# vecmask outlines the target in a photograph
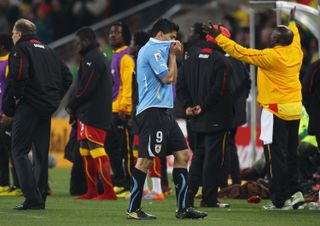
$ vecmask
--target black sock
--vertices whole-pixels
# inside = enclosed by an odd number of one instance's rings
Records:
[[[178,211],[184,211],[187,207],[187,200],[186,195],[187,197],[188,183],[188,172],[186,168],[174,168],[173,171],[173,178],[175,186],[176,192],[177,205]]]
[[[132,212],[137,210],[141,207],[141,203],[143,191],[143,187],[146,177],[146,173],[145,173],[140,170],[136,168],[134,168],[130,181],[130,191],[131,193],[129,205],[128,212]]]

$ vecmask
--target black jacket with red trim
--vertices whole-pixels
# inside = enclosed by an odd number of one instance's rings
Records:
[[[73,95],[70,99],[68,106],[71,110],[82,123],[98,128],[106,130],[110,128],[112,115],[112,77],[110,69],[110,64],[104,55],[100,50],[97,43],[95,43],[80,51],[80,53],[82,58],[80,64],[75,90]]]
[[[35,35],[24,35],[16,44],[10,55],[9,62],[9,73],[8,78],[10,85],[7,87],[13,90],[9,92],[11,97],[7,96],[6,99],[8,106],[12,101],[12,96],[17,99],[21,98],[20,102],[24,102],[35,108],[40,115],[51,115],[58,107],[61,100],[69,88],[72,82],[72,75],[67,67],[58,57],[53,50],[39,41]]]
[[[230,129],[234,115],[234,103],[233,103],[230,89],[229,76],[231,64],[226,58],[219,47],[213,44],[207,42],[199,51],[195,51],[186,56],[182,69],[182,74],[178,77],[177,90],[177,95],[183,104],[184,108],[200,105],[202,111],[199,116],[190,117],[191,129],[195,132],[201,132],[205,133],[223,131]]]

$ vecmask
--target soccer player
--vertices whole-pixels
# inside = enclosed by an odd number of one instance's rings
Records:
[[[129,205],[127,212],[128,219],[149,220],[157,218],[141,210],[141,201],[143,193],[143,187],[146,177],[147,171],[152,163],[155,156],[163,156],[173,154],[175,158],[174,162],[173,177],[176,189],[177,201],[177,206],[176,217],[181,219],[184,218],[204,218],[208,213],[198,211],[193,208],[187,208],[186,195],[188,188],[188,177],[187,164],[189,158],[185,139],[174,117],[169,111],[173,106],[173,94],[172,83],[176,83],[177,73],[177,65],[176,58],[182,51],[182,46],[179,41],[175,41],[179,26],[167,19],[159,19],[154,25],[151,31],[151,38],[146,45],[140,49],[137,62],[137,74],[139,93],[139,103],[137,107],[137,124],[139,128],[139,156],[131,178],[131,193]]]
[[[288,27],[283,25],[277,26],[273,31],[271,35],[271,39],[272,48],[267,48],[262,50],[248,49],[243,47],[221,34],[220,28],[210,27],[203,27],[206,32],[216,39],[217,43],[226,53],[235,58],[258,67],[257,83],[258,95],[257,100],[262,107],[261,124],[261,133],[260,138],[264,144],[264,152],[266,159],[268,176],[270,181],[270,195],[272,202],[270,205],[263,206],[266,210],[280,208],[284,210],[292,209],[296,209],[305,202],[298,183],[297,160],[298,131],[302,110],[302,104],[301,85],[299,79],[299,74],[303,58],[303,53],[301,47],[299,32],[295,23],[295,8],[290,11],[289,23]]]
[[[94,31],[88,27],[83,27],[76,32],[76,41],[80,48],[80,53],[82,58],[80,64],[76,89],[75,94],[71,98],[68,105],[68,111],[74,113],[78,121],[77,128],[77,138],[80,142],[80,153],[83,159],[86,176],[87,186],[87,193],[77,198],[81,199],[108,200],[115,200],[116,196],[113,190],[113,186],[110,173],[110,161],[108,156],[105,151],[104,146],[106,135],[106,130],[110,128],[111,122],[111,102],[112,80],[109,65],[104,55],[99,48]],[[97,182],[97,171],[99,174],[104,190],[103,194],[98,195]]]

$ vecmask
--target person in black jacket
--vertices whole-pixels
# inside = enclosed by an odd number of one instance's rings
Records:
[[[309,115],[309,120],[308,133],[311,135],[315,135],[317,140],[318,145],[318,149],[319,149],[320,139],[320,119],[319,121],[320,113],[320,63],[320,59],[319,59],[309,66],[307,71],[305,74],[302,79],[302,90],[303,104],[305,107]]]
[[[58,107],[61,100],[71,84],[71,74],[68,69],[51,49],[39,41],[36,34],[36,27],[31,21],[24,19],[19,19],[14,25],[12,33],[12,38],[15,46],[10,56],[9,63],[9,74],[8,79],[12,89],[12,96],[6,98],[7,105],[10,106],[13,98],[16,104],[12,128],[12,151],[13,159],[21,188],[26,199],[23,203],[15,207],[16,210],[37,209],[44,209],[48,190],[48,155],[50,135],[51,119],[51,115]],[[34,162],[32,166],[28,158],[28,153],[32,147]],[[3,113],[7,115],[6,108]]]
[[[226,171],[227,144],[234,110],[229,81],[230,69],[230,64],[218,46],[212,43],[206,42],[199,51],[190,52],[185,61],[182,74],[178,79],[178,97],[183,103],[186,110],[186,115],[190,116],[190,122],[191,130],[196,133],[195,147],[193,153],[193,157],[189,177],[189,203],[192,207],[194,197],[200,184],[203,185],[201,207],[227,207],[230,205],[221,203],[217,199],[217,194],[220,176],[222,172]]]
[[[88,27],[84,27],[76,32],[76,42],[80,47],[81,62],[79,68],[76,90],[70,100],[68,105],[67,110],[75,115],[78,121],[77,128],[77,138],[80,142],[80,154],[83,158],[86,175],[87,187],[87,193],[77,198],[81,199],[108,200],[115,200],[116,196],[113,190],[113,186],[110,173],[110,160],[104,148],[106,136],[106,131],[110,129],[112,113],[111,109],[112,103],[112,80],[110,68],[106,58],[99,48],[94,31]],[[97,172],[99,173],[103,186],[104,190],[103,194],[98,195],[97,184]]]
[[[236,139],[237,127],[238,127],[246,123],[246,105],[246,101],[250,91],[251,83],[249,73],[246,68],[244,63],[229,56],[226,56],[231,64],[232,68],[232,75],[230,78],[230,83],[232,92],[232,96],[234,101],[234,106],[235,112],[233,120],[232,127],[230,130],[229,140],[228,144],[229,148],[229,155],[228,160],[226,164],[228,169],[222,177],[220,183],[220,188],[228,187],[228,178],[230,173],[232,184],[241,184],[240,170],[240,166],[239,161],[236,144]]]

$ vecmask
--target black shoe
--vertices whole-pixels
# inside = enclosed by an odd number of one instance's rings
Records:
[[[181,219],[187,219],[185,218],[193,219],[197,219],[206,217],[208,215],[207,212],[200,211],[195,209],[196,208],[190,207],[188,208],[184,211],[177,211],[176,214],[176,218]]]
[[[127,215],[127,219],[144,220],[151,220],[156,219],[156,217],[147,213],[146,213],[140,209],[137,210],[132,212],[128,212],[126,213]]]
[[[45,209],[45,204],[28,204],[27,202],[23,202],[25,203],[20,204],[13,208],[15,210],[28,210],[26,209],[35,210],[40,210]]]

